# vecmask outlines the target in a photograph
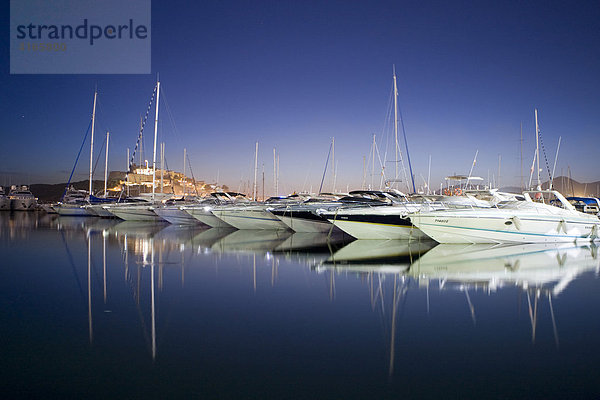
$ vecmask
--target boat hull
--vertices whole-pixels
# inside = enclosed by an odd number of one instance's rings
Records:
[[[348,234],[358,239],[370,239],[411,240],[428,238],[425,234],[413,225],[408,218],[401,212],[405,210],[394,207],[383,206],[374,208],[361,208],[335,211],[335,213],[321,214],[337,227]]]
[[[587,219],[552,217],[548,216],[544,218],[533,216],[523,217],[516,217],[510,214],[497,214],[492,216],[458,215],[440,213],[422,214],[411,215],[411,221],[431,238],[441,243],[553,243],[583,241],[589,241],[597,235],[600,223]]]
[[[278,218],[268,211],[261,209],[213,209],[213,214],[228,224],[240,230],[287,230],[290,228]]]
[[[67,204],[58,204],[53,207],[57,213],[61,216],[76,216],[80,217],[85,216],[93,216],[85,207],[81,205]]]
[[[0,211],[6,211],[10,210],[10,199],[4,196],[0,196]]]
[[[195,219],[213,228],[233,228],[233,227],[214,215],[212,213],[210,208],[206,210],[205,206],[200,208],[184,208],[184,211],[191,215]]]
[[[117,206],[109,206],[105,208],[117,217],[126,221],[138,221],[157,222],[164,221],[160,216],[155,213],[152,206],[144,205],[125,205],[121,206],[115,205]]]
[[[201,222],[184,210],[182,210],[178,207],[162,207],[154,209],[154,212],[163,219],[174,225],[195,225]]]
[[[277,211],[272,213],[283,222],[283,223],[296,232],[303,233],[326,233],[331,231],[334,226],[326,219],[321,217],[310,211],[293,211],[279,212]]]
[[[86,209],[90,214],[104,218],[113,218],[115,217],[111,212],[106,209],[107,205],[105,204],[92,204],[94,205],[90,205],[86,206]]]
[[[17,198],[18,199],[10,199],[10,209],[13,211],[32,211],[36,210],[37,206],[37,202],[35,198],[25,198],[21,199]]]

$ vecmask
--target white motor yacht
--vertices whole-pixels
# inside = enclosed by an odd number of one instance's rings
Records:
[[[218,207],[212,210],[213,215],[214,215],[226,223],[238,229],[261,230],[261,229],[270,230],[285,230],[290,228],[269,211],[267,209],[268,206],[258,203],[251,204],[242,204]]]
[[[119,218],[128,221],[135,221],[158,222],[165,220],[153,211],[155,208],[160,207],[161,204],[145,202],[140,202],[138,203],[120,203],[104,206],[103,208]]]
[[[182,209],[185,206],[194,206],[202,202],[195,199],[188,199],[183,198],[179,199],[167,200],[163,206],[154,208],[154,212],[163,219],[174,225],[191,225],[200,224],[199,220],[195,218],[189,213]]]
[[[33,211],[37,209],[37,200],[26,185],[18,186],[12,185],[8,197],[10,201],[10,209],[13,211]]]
[[[210,194],[210,196],[201,202],[201,204],[190,206],[184,206],[180,208],[202,223],[214,228],[233,228],[233,227],[213,214],[212,211],[220,206],[246,202],[248,201],[243,194],[234,192],[215,192]]]
[[[420,209],[423,205],[407,201],[407,197],[400,193],[375,191],[356,191],[349,193],[358,200],[332,210],[318,210],[319,215],[327,220],[338,228],[357,239],[416,239],[426,237],[418,229],[414,227],[406,217],[408,213],[414,212]]]
[[[411,222],[430,237],[441,243],[539,243],[585,241],[595,240],[598,236],[600,220],[595,216],[577,211],[562,194],[553,190],[524,191],[524,201],[503,201],[491,208],[479,208],[445,209],[430,211],[421,211],[410,215]],[[554,197],[561,207],[551,205],[546,197]],[[531,194],[536,198],[545,202],[532,201]]]
[[[285,204],[297,204],[305,199],[298,195],[294,195],[282,198],[276,197],[269,198],[264,202],[257,202],[229,205],[219,207],[212,210],[213,215],[214,215],[228,224],[238,229],[261,230],[259,229],[272,230],[286,230],[290,228],[276,216],[269,211],[277,206]]]
[[[399,239],[410,240],[427,238],[428,237],[411,222],[408,215],[424,209],[429,210],[441,209],[451,207],[489,207],[496,202],[511,198],[515,195],[503,194],[488,190],[484,200],[481,195],[475,195],[468,193],[457,196],[412,196],[408,197],[398,191],[378,192],[372,192],[384,200],[350,207],[342,207],[334,211],[324,212],[320,214],[345,232],[358,239]]]

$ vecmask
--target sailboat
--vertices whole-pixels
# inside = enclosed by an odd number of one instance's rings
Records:
[[[63,197],[61,202],[53,206],[54,210],[61,216],[90,216],[91,214],[85,209],[85,205],[89,204],[89,198],[92,194],[93,182],[93,158],[94,136],[95,119],[97,96],[97,91],[95,91],[93,105],[91,127],[90,152],[89,188],[87,195],[85,192],[71,188],[68,188]]]
[[[104,208],[117,217],[127,221],[144,221],[153,222],[164,221],[161,217],[154,212],[154,207],[158,205],[156,202],[156,150],[158,126],[159,108],[160,85],[160,81],[157,81],[156,88],[156,106],[155,113],[153,157],[153,162],[152,166],[153,170],[152,175],[152,192],[151,201],[144,204],[137,203],[139,204],[124,203],[105,206]]]

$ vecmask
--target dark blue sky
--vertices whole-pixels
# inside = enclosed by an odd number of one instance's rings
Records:
[[[520,183],[519,126],[523,124],[523,169],[527,181],[534,148],[534,108],[538,108],[540,125],[549,164],[552,169],[558,138],[562,136],[557,174],[570,168],[574,179],[591,182],[600,179],[600,161],[597,142],[600,135],[600,5],[597,1],[565,2],[434,2],[420,1],[364,2],[154,1],[152,7],[152,75],[9,75],[8,26],[2,26],[2,101],[0,105],[0,184],[23,182],[61,182],[67,179],[90,118],[95,84],[99,91],[97,151],[102,141],[100,131],[111,130],[110,169],[125,169],[127,147],[134,148],[140,114],[145,111],[158,71],[164,95],[161,100],[161,139],[166,142],[168,167],[182,170],[183,147],[187,147],[196,178],[226,183],[237,190],[241,181],[253,180],[254,141],[260,144],[259,164],[264,164],[267,192],[272,185],[273,146],[280,156],[281,191],[318,189],[331,137],[336,139],[337,189],[357,188],[363,181],[363,155],[368,158],[374,133],[383,154],[385,147],[384,132],[392,82],[392,64],[397,68],[399,95],[414,172],[419,183],[427,178],[428,158],[432,156],[432,186],[437,187],[444,175],[468,172],[477,149],[479,154],[473,175],[497,175],[499,154],[501,160],[500,183],[504,185]],[[84,180],[89,163],[89,151],[86,146],[75,177]],[[147,159],[151,159],[151,129],[146,130]],[[1,9],[6,22],[10,12],[6,1]],[[388,176],[392,177],[393,164],[387,163]],[[390,147],[387,160],[394,159]]]

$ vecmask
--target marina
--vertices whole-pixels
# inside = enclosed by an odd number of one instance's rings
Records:
[[[5,399],[346,399],[595,399],[599,397],[600,223],[600,112],[599,1],[557,2],[349,2],[229,1],[189,2],[97,0],[26,1],[10,0],[2,8],[8,30],[2,76],[5,101],[0,110],[0,398]]]

